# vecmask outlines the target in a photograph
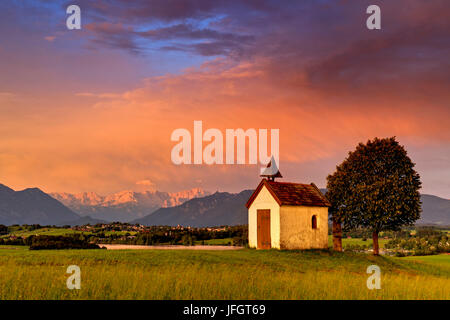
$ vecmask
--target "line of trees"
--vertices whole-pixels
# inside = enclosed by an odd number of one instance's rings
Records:
[[[101,249],[98,245],[90,242],[83,238],[78,234],[74,234],[70,236],[49,236],[45,235],[39,236],[31,236],[26,239],[30,245],[29,250],[57,249]]]
[[[232,238],[232,245],[246,245],[248,242],[248,228],[245,224],[240,226],[227,227],[220,231],[214,230],[209,230],[205,228],[175,229],[172,227],[155,227],[145,231],[146,232],[140,232],[132,236],[131,234],[119,235],[109,235],[107,236],[103,233],[99,233],[95,235],[98,243],[116,243],[127,244],[146,245],[169,244],[194,245],[196,241],[204,241],[214,239],[221,239]]]

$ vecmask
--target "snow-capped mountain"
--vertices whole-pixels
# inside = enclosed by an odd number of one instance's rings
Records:
[[[117,221],[128,222],[147,215],[155,211],[160,208],[170,207],[179,205],[191,199],[199,197],[203,197],[210,194],[200,188],[171,193],[170,192],[152,191],[136,192],[127,190],[103,196],[93,192],[85,192],[76,194],[64,193],[50,193],[50,195],[80,215],[108,221]]]

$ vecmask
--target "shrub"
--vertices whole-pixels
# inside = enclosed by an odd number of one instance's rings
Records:
[[[420,234],[425,234],[426,235],[421,237],[417,236],[405,239],[395,239],[391,240],[385,244],[385,249],[392,249],[397,256],[397,252],[407,253],[417,255],[428,255],[444,253],[450,253],[450,237],[442,233],[431,232],[428,230]]]
[[[0,235],[3,235],[8,234],[8,227],[4,225],[1,225],[0,223]]]
[[[89,242],[76,235],[72,236],[36,236],[32,237],[31,241],[30,250],[55,249],[97,249],[101,248],[97,245]]]

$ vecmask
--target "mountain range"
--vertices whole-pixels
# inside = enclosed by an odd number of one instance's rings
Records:
[[[37,188],[31,188],[20,191],[16,191],[0,183],[0,224],[8,225],[17,224],[63,225],[65,224],[78,225],[117,221],[126,221],[148,225],[179,225],[196,227],[247,224],[247,212],[245,205],[253,190],[245,190],[239,193],[217,192],[211,195],[201,189],[195,189],[173,193],[154,191],[139,192],[125,191],[106,196],[102,196],[92,193],[71,194],[67,193],[57,193],[47,194]],[[423,194],[421,197],[423,210],[419,224],[450,225],[450,200],[431,195]]]
[[[128,222],[145,216],[155,211],[160,208],[171,207],[180,205],[186,201],[191,199],[208,195],[209,193],[199,188],[172,193],[157,191],[152,191],[136,192],[127,190],[103,196],[93,192],[85,192],[76,194],[66,193],[50,193],[50,195],[81,216],[84,217],[88,216],[94,219],[113,221]]]
[[[211,195],[205,197],[192,199],[178,206],[166,208],[161,208],[150,214],[132,222],[147,225],[166,225],[175,226],[180,225],[198,227],[247,224],[247,211],[245,204],[253,192],[253,190],[245,190],[239,193],[233,194],[226,192],[217,192]]]

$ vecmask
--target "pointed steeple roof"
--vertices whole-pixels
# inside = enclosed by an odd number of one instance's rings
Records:
[[[282,176],[278,168],[275,160],[273,156],[272,155],[271,159],[266,168],[262,169],[261,172],[260,176],[263,177],[267,177],[268,179],[273,181],[276,178],[282,178]]]

